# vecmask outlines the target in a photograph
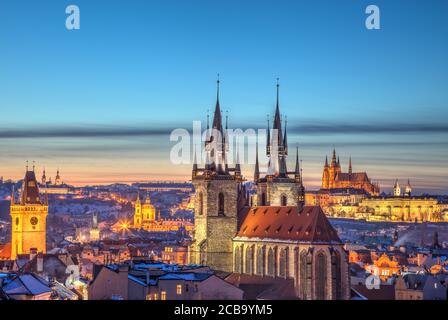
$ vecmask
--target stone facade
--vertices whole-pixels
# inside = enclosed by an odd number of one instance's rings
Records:
[[[280,241],[270,240],[250,241],[238,237],[234,241],[234,272],[245,274],[294,279],[296,294],[299,299],[306,300],[348,300],[350,296],[349,276],[347,259],[347,255],[341,243],[337,245],[296,243],[292,241]]]
[[[195,188],[195,220],[194,241],[190,249],[193,256],[191,262],[195,263],[204,264],[221,270],[228,271],[232,269],[231,261],[232,249],[232,239],[237,232],[238,216],[238,206],[239,182],[233,178],[225,179],[198,177],[192,180]],[[223,205],[220,209],[220,204]]]
[[[10,212],[12,224],[11,259],[14,260],[18,254],[29,254],[32,248],[41,253],[46,253],[46,220],[48,213],[48,206],[47,202],[41,201],[41,199],[34,171],[27,171],[23,184],[21,199],[19,203],[15,203],[15,198],[13,193],[11,200]]]

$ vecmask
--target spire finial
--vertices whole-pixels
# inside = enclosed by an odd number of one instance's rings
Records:
[[[217,77],[217,101],[219,101],[219,97],[220,83],[220,76],[218,72]]]
[[[32,165],[33,171],[34,173],[35,169],[35,162],[33,159],[32,163],[33,161],[33,167]]]
[[[228,110],[226,110],[226,131],[228,128]]]
[[[279,105],[279,79],[277,76],[277,80],[276,78],[277,82],[276,86],[277,90],[277,108]]]
[[[27,159],[26,161],[26,171],[28,171],[28,165],[29,161]]]

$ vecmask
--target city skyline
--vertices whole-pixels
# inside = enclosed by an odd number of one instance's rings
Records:
[[[27,3],[29,10],[23,11],[14,1],[4,1],[0,13],[1,60],[0,86],[4,88],[0,100],[2,119],[0,127],[0,177],[22,179],[26,160],[35,160],[38,174],[45,168],[53,177],[59,167],[65,182],[76,185],[155,180],[188,180],[191,175],[191,165],[176,166],[170,162],[169,152],[174,143],[169,141],[169,133],[176,128],[191,129],[193,120],[206,121],[206,109],[214,110],[216,73],[220,73],[222,86],[221,97],[222,109],[229,111],[229,128],[266,128],[266,114],[273,115],[275,103],[275,78],[280,77],[281,89],[280,102],[283,114],[288,115],[289,144],[299,143],[306,188],[319,188],[325,158],[336,147],[345,171],[351,155],[355,170],[368,172],[371,179],[380,182],[382,188],[390,191],[397,177],[404,184],[409,178],[416,192],[446,193],[446,170],[448,126],[442,121],[448,114],[446,103],[447,63],[443,60],[448,52],[447,44],[442,40],[447,31],[443,14],[448,6],[442,1],[435,1],[431,9],[416,1],[390,3],[377,1],[382,10],[382,29],[371,32],[364,27],[366,1],[351,5],[320,1],[316,7],[303,2],[295,3],[264,1],[253,8],[250,3],[230,2],[226,4],[172,1],[164,4],[138,2],[126,7],[114,0],[107,6],[78,0],[81,11],[81,29],[73,32],[65,30],[65,4],[55,5]],[[249,181],[253,177],[253,166],[242,165],[243,174]],[[225,19],[237,6],[231,22]],[[289,156],[288,164],[292,165],[295,157]],[[18,15],[22,17],[20,22],[12,18]]]

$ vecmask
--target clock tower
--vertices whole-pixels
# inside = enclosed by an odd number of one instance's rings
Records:
[[[13,190],[11,198],[11,203],[10,210],[12,231],[11,252],[11,260],[16,259],[18,254],[29,254],[31,249],[36,249],[37,252],[46,253],[46,220],[48,213],[48,198],[43,199],[40,195],[33,165],[33,171],[27,169],[23,182],[20,200],[16,203]]]

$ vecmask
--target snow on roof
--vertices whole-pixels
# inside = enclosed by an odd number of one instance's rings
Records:
[[[47,282],[43,279],[35,275],[31,274],[23,274],[13,279],[9,282],[3,287],[3,291],[8,295],[37,295],[45,293],[52,291]]]

